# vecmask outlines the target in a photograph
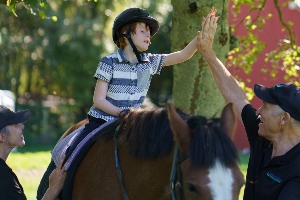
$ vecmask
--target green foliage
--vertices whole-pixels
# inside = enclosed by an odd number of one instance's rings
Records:
[[[266,0],[233,0],[233,13],[236,18],[238,13],[240,13],[241,5],[245,5],[249,7],[249,13],[245,18],[241,19],[237,25],[232,27],[233,33],[239,26],[243,24],[247,31],[247,36],[239,37],[240,46],[231,51],[228,56],[230,65],[241,67],[247,74],[251,73],[251,68],[259,53],[262,52],[265,47],[265,43],[260,40],[252,33],[258,29],[262,29],[269,19],[273,17],[273,13],[268,13],[267,16],[262,16],[261,11],[265,8]],[[269,62],[271,64],[271,68],[265,67],[262,68],[262,72],[267,73],[273,78],[277,75],[279,70],[283,70],[285,73],[284,79],[287,81],[293,81],[295,84],[300,85],[299,81],[300,51],[299,52],[300,47],[296,45],[296,37],[293,29],[294,23],[290,21],[286,21],[283,19],[282,10],[277,0],[273,0],[274,4],[277,10],[279,16],[279,20],[283,27],[283,31],[288,32],[285,37],[278,41],[277,48],[267,53],[265,57],[266,67]],[[283,7],[288,6],[288,1],[284,2],[281,2]]]
[[[2,58],[0,61],[1,71],[0,77],[1,79],[0,88],[11,90],[16,95],[17,103],[17,110],[21,108],[29,108],[33,113],[27,131],[33,135],[40,135],[47,134],[51,138],[56,138],[62,134],[70,125],[86,117],[86,112],[92,104],[92,96],[95,83],[93,77],[100,57],[108,52],[106,41],[111,38],[105,34],[108,21],[108,16],[104,17],[102,13],[107,12],[114,7],[111,1],[102,0],[97,3],[92,1],[84,4],[77,2],[49,2],[49,9],[45,10],[44,16],[56,16],[57,20],[50,18],[42,19],[33,15],[28,15],[27,10],[21,9],[18,13],[19,17],[12,16],[8,11],[0,12],[1,25],[0,40],[0,47]],[[50,128],[42,125],[46,115],[51,124]],[[51,104],[45,108],[44,103]]]
[[[239,47],[236,48],[232,50],[228,53],[228,67],[234,66],[238,66],[243,69],[245,73],[250,74],[251,72],[252,66],[255,62],[257,59],[258,54],[262,52],[263,51],[265,47],[265,43],[262,42],[258,40],[257,36],[251,33],[249,33],[245,36],[243,36],[239,38]]]
[[[266,0],[232,0],[233,5],[232,9],[233,8],[235,12],[233,12],[235,18],[237,15],[237,14],[241,12],[241,6],[242,6],[246,5],[250,7],[251,12],[255,10],[259,10],[263,9],[266,2]]]
[[[292,48],[290,48],[290,41],[286,40],[281,40],[280,42],[279,40],[278,48],[266,54],[265,62],[267,62],[271,63],[272,68],[270,69],[264,68],[261,70],[265,73],[269,73],[271,77],[275,77],[279,70],[283,70],[285,73],[284,79],[288,82],[293,82],[297,85],[300,86],[299,76],[300,70],[300,47],[295,46]],[[278,67],[278,66],[282,66],[283,67]]]
[[[34,15],[36,14],[35,11],[38,11],[46,7],[47,7],[47,1],[45,0],[1,0],[0,3],[1,4],[6,4],[6,6],[8,6],[10,11],[16,16],[17,16],[17,6],[21,4],[26,9],[32,14]]]

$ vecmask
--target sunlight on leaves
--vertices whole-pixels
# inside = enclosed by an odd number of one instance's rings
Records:
[[[262,42],[258,40],[257,36],[251,33],[249,33],[245,36],[243,36],[239,38],[240,47],[234,49],[228,53],[228,57],[232,58],[228,63],[228,67],[231,67],[236,66],[243,69],[246,74],[250,74],[251,72],[252,66],[257,59],[257,55],[263,51],[265,47],[265,43]]]
[[[43,19],[47,18],[46,17],[45,12],[42,10],[39,11],[39,16]]]
[[[263,68],[265,69],[261,72],[267,73],[269,72],[271,76],[275,76],[278,72],[280,70],[284,71],[285,72],[284,79],[285,81],[290,82],[294,82],[299,83],[300,63],[300,47],[293,46],[293,48],[290,47],[290,41],[288,40],[282,40],[278,42],[277,47],[276,49],[266,54],[266,57],[265,62],[271,64],[271,69],[269,68]]]
[[[249,101],[253,99],[255,95],[254,92],[252,88],[246,86],[245,82],[244,82],[241,80],[239,80],[239,83],[241,87],[246,93],[247,98]]]
[[[52,16],[51,18],[53,22],[57,22],[58,19],[57,16]]]

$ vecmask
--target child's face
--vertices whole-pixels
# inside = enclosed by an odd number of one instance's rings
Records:
[[[133,42],[138,50],[138,51],[142,52],[147,50],[150,44],[150,37],[151,37],[149,28],[146,24],[141,22],[142,23],[137,23],[135,33],[131,33],[131,37],[133,41]]]

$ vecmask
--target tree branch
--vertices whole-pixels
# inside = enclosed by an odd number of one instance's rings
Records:
[[[262,5],[259,9],[250,9],[247,16],[251,14],[254,10],[259,10],[257,16],[253,19],[251,24],[252,24],[257,20],[260,15],[260,13],[261,13],[263,8],[265,7],[266,1],[267,0],[264,0],[263,4]],[[237,27],[238,27],[242,24],[245,19],[244,17],[238,24]]]
[[[292,30],[290,26],[286,23],[285,22],[282,15],[282,12],[278,4],[278,0],[274,0],[274,3],[279,16],[279,20],[285,29],[288,31],[290,39],[290,44],[292,49],[296,50],[297,48],[295,46],[296,43],[295,34]]]
[[[257,10],[259,10],[257,15],[252,22],[252,24],[259,18],[260,14],[261,13],[263,8],[265,7],[266,1],[267,0],[264,0],[264,1],[261,7],[259,7],[261,8]]]

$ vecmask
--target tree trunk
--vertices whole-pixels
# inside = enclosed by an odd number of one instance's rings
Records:
[[[225,103],[224,99],[218,89],[211,75],[209,68],[200,53],[196,52],[190,60],[175,66],[173,72],[174,79],[173,90],[173,100],[175,105],[192,114],[202,115],[208,117],[219,116]],[[214,50],[218,58],[224,63],[225,63],[227,53],[229,52],[229,36],[227,16],[228,18],[228,0],[207,1],[196,0],[192,1],[172,0],[173,12],[171,42],[171,48],[172,52],[183,49],[196,35],[198,30],[201,30],[201,26],[202,18],[208,14],[213,5],[217,10],[217,16],[221,16],[218,22],[218,26],[213,45]]]

